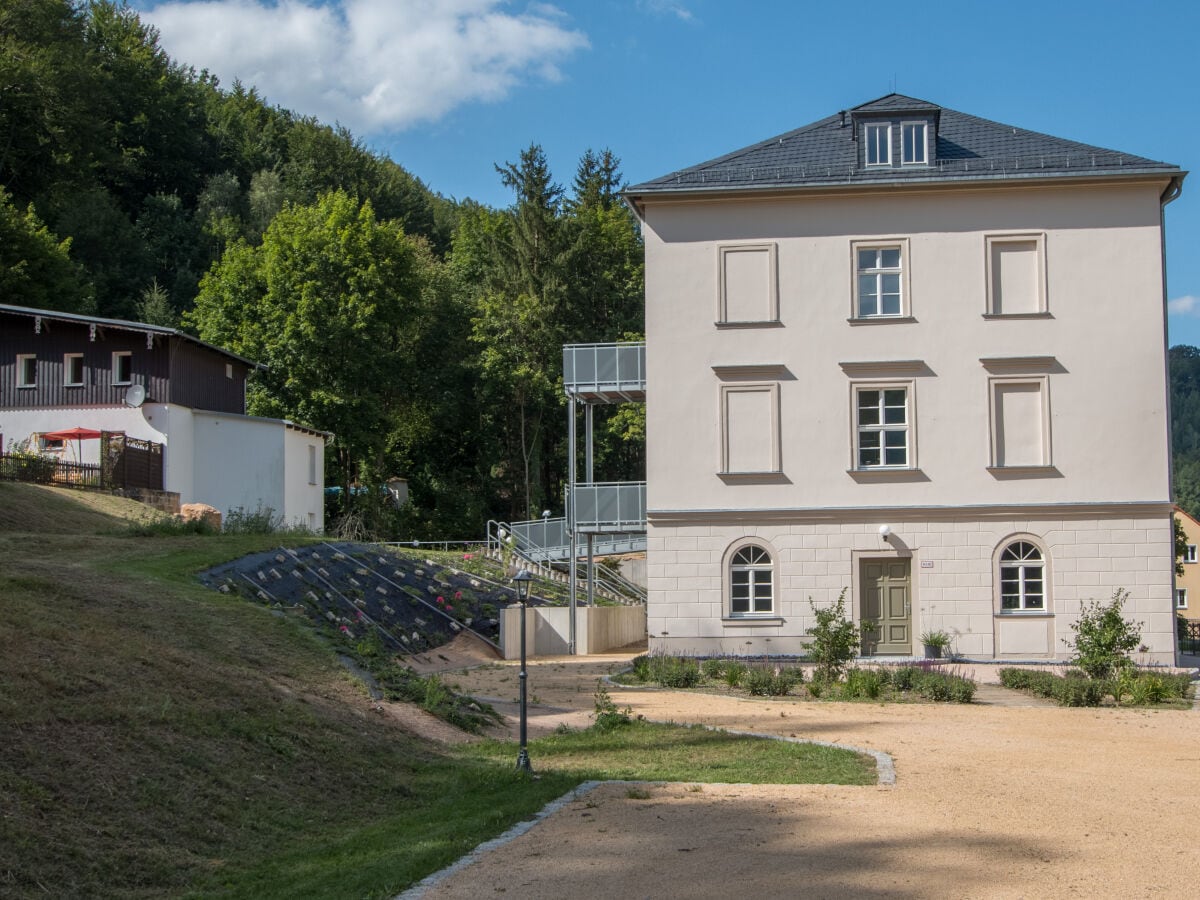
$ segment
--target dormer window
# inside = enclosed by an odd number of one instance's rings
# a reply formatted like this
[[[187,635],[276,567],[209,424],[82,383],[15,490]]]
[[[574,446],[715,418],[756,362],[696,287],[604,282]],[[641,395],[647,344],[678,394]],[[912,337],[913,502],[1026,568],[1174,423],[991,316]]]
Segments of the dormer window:
[[[865,161],[868,166],[886,166],[891,165],[890,151],[891,147],[891,125],[886,123],[880,124],[871,123],[864,126]]]
[[[928,165],[927,140],[928,131],[926,122],[907,122],[902,124],[902,165]]]

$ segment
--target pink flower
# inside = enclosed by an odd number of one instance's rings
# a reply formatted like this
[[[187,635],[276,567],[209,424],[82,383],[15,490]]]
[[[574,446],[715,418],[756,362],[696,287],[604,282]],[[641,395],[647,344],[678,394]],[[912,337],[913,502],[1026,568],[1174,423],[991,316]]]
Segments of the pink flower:
[[[444,597],[440,596],[436,597],[437,603],[445,605],[444,604],[445,602]]]
[[[462,595],[461,591],[456,591],[454,595],[454,600],[457,601],[461,601],[462,597]]]
[[[339,629],[342,633],[348,634],[349,630],[347,626],[345,625],[341,625]]]
[[[453,606],[449,605],[447,605],[446,608],[447,611],[451,611],[453,610]]]
[[[463,555],[463,559],[465,560],[469,560],[473,558],[473,555],[469,553],[464,553]]]

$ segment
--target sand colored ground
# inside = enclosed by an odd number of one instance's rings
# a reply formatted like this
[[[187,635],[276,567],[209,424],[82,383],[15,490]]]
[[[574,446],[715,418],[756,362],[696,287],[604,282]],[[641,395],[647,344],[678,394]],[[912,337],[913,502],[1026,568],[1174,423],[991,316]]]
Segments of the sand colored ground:
[[[621,785],[603,785],[424,893],[429,898],[731,897],[1105,897],[1196,896],[1200,869],[1197,834],[1200,808],[1200,712],[1001,706],[1002,698],[968,706],[813,703],[795,700],[746,700],[689,693],[611,689],[615,702],[647,717],[825,740],[885,751],[896,760],[895,787],[657,785],[639,793]],[[597,677],[624,664],[628,656],[540,661],[530,667],[531,733],[551,728],[559,721],[586,724]],[[500,663],[448,676],[475,696],[516,699],[516,669]],[[977,671],[982,680],[995,680],[993,671]]]

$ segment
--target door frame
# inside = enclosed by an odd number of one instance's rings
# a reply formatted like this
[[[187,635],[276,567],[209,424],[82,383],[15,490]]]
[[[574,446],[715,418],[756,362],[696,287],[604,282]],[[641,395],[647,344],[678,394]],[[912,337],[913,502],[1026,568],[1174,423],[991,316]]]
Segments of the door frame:
[[[919,567],[918,556],[910,549],[881,548],[877,550],[851,550],[851,613],[852,621],[859,625],[862,621],[862,592],[863,588],[862,565],[865,560],[892,560],[907,559],[909,564],[910,637],[914,655],[917,648],[920,623],[918,596],[918,580],[916,573]],[[861,657],[861,641],[858,653]]]

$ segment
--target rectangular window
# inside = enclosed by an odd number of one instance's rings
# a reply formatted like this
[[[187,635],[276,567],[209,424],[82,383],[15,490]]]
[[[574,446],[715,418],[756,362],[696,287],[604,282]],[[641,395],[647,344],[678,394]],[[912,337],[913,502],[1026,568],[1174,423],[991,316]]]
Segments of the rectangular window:
[[[883,166],[890,165],[891,124],[865,124],[864,129],[864,155],[866,166]]]
[[[112,380],[114,385],[121,385],[130,384],[132,379],[132,360],[130,351],[119,351],[112,354]]]
[[[856,425],[855,468],[859,470],[886,468],[912,468],[911,458],[909,388],[904,386],[880,386],[876,387],[856,387],[855,392],[855,419]]]
[[[1187,588],[1177,588],[1175,591],[1175,603],[1176,609],[1184,610],[1188,608]]]
[[[773,323],[779,321],[776,244],[762,244],[722,246],[718,248],[718,323]]]
[[[1044,235],[994,235],[986,239],[987,294],[988,298],[987,313],[994,316],[1013,315],[1034,315],[1046,313],[1046,301],[1044,249]]]
[[[78,354],[69,353],[64,355],[64,370],[65,386],[82,386],[84,383],[84,371],[83,354]]]
[[[854,247],[855,269],[855,302],[853,314],[855,318],[900,317],[907,314],[905,299],[903,261],[904,255],[904,244],[866,245],[855,243]]]
[[[778,383],[747,383],[720,385],[722,440],[721,472],[727,474],[774,473],[780,472],[779,432],[778,411],[779,404]]]
[[[17,386],[21,388],[31,388],[37,386],[37,359],[35,354],[18,354],[16,358],[17,374]]]
[[[308,445],[308,482],[311,486],[317,484],[317,449],[315,445]]]
[[[1197,545],[1191,544],[1187,544],[1183,560],[1184,563],[1196,563],[1198,558],[1197,551]]]
[[[61,453],[64,449],[65,441],[60,438],[49,438],[44,435],[39,435],[39,450],[47,452],[57,452]]]
[[[902,164],[909,165],[927,165],[927,124],[923,122],[916,123],[905,123],[901,125],[902,137]]]
[[[1019,378],[990,378],[991,396],[990,405],[992,441],[992,468],[1044,467],[1051,465],[1049,432],[1048,383],[1046,376]]]
[[[233,365],[230,363],[225,363],[225,376],[228,380],[233,378]]]

